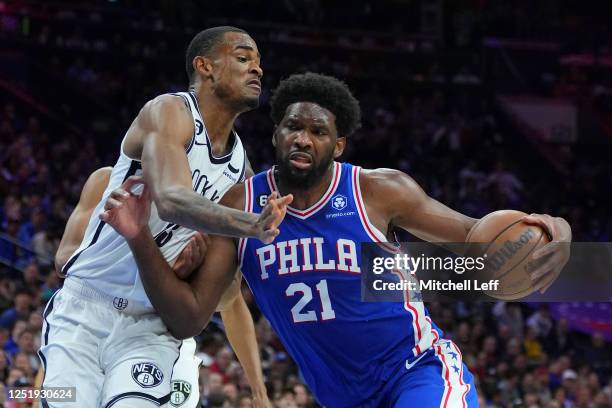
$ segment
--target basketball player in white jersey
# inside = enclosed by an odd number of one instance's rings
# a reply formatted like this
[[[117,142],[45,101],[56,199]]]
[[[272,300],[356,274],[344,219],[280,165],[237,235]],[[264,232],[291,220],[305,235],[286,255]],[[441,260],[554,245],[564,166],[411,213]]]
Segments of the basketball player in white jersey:
[[[150,186],[154,203],[149,222],[157,246],[169,264],[173,265],[178,255],[197,230],[231,236],[254,237],[269,243],[278,233],[277,229],[291,196],[278,199],[274,196],[261,216],[230,209],[215,204],[232,185],[245,179],[247,160],[240,139],[233,129],[234,120],[243,112],[256,108],[261,88],[260,56],[254,41],[245,31],[231,27],[217,27],[199,32],[187,48],[186,65],[190,81],[190,92],[161,95],[144,106],[128,130],[121,144],[119,158],[113,169],[108,186],[90,219],[81,245],[65,264],[62,271],[66,278],[63,288],[52,298],[45,309],[42,345],[39,353],[45,370],[43,387],[76,387],[76,402],[41,400],[42,407],[157,407],[168,400],[172,373],[184,333],[170,332],[160,317],[167,313],[164,307],[153,308],[146,294],[150,287],[144,287],[129,247],[124,239],[98,217],[109,194],[131,176],[141,174]],[[224,274],[210,273],[202,277],[208,289],[204,295],[207,306],[198,310],[198,318],[210,318],[231,278]],[[164,285],[162,280],[151,285]]]
[[[248,307],[240,293],[241,274],[239,272],[222,296],[217,309],[220,313],[228,339],[244,370],[251,389],[254,408],[265,408],[270,405],[263,378],[254,324]],[[60,271],[69,258],[77,249],[83,239],[88,222],[97,204],[101,199],[110,179],[112,167],[104,167],[93,172],[84,184],[79,201],[68,220],[55,259],[56,270]],[[200,395],[198,386],[199,368],[202,360],[194,356],[194,351],[183,342],[179,359],[174,366],[171,386],[170,405],[185,408],[199,408]],[[186,279],[203,262],[209,240],[207,235],[198,233],[193,236],[180,254],[172,269],[180,279]],[[36,386],[41,387],[43,371],[41,366],[37,375]],[[31,407],[38,407],[38,401]]]

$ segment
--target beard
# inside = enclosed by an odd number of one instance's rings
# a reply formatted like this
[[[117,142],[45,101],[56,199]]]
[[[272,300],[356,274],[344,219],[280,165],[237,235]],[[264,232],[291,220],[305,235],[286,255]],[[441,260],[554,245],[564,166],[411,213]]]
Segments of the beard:
[[[276,162],[278,170],[278,176],[280,181],[287,186],[294,188],[303,190],[311,187],[319,181],[333,162],[333,150],[331,151],[317,163],[313,161],[313,165],[310,169],[304,170],[295,168],[290,164],[288,156],[284,158],[277,148],[276,153]]]

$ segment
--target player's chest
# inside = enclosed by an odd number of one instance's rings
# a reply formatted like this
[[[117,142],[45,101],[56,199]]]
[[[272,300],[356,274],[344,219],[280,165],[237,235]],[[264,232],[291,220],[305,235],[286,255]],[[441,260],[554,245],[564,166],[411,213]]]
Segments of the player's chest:
[[[262,281],[287,281],[295,279],[301,280],[306,279],[314,274],[323,274],[328,276],[335,274],[350,274],[357,275],[361,274],[360,261],[360,241],[349,235],[331,235],[319,234],[303,235],[291,234],[290,228],[284,228],[282,224],[280,229],[284,232],[273,243],[265,245],[252,241],[252,245],[247,249],[251,272]]]
[[[238,167],[234,167],[231,162],[220,164],[211,163],[208,157],[204,157],[199,160],[196,158],[190,158],[189,163],[191,172],[192,186],[193,190],[199,194],[213,201],[218,201],[229,188],[240,181],[242,168]]]

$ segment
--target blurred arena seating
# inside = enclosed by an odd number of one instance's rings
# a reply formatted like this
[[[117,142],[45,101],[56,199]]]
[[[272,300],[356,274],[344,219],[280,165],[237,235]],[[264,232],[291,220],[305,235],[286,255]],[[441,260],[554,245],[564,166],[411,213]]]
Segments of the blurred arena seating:
[[[93,7],[86,1],[0,1],[0,358],[0,401],[4,401],[6,386],[31,384],[39,364],[36,352],[40,339],[43,305],[62,284],[53,267],[53,258],[66,221],[90,172],[114,163],[121,138],[142,105],[157,94],[185,89],[184,50],[193,33],[210,26],[230,24],[246,29],[258,43],[262,56],[264,90],[259,110],[243,115],[236,124],[256,172],[272,165],[273,151],[269,141],[272,129],[267,102],[277,82],[293,72],[316,71],[345,79],[362,103],[363,126],[353,135],[343,159],[368,167],[395,167],[411,175],[431,196],[475,218],[497,209],[510,208],[565,217],[572,226],[574,241],[611,241],[612,167],[608,162],[612,156],[612,3],[557,2],[419,1],[358,1],[348,9],[341,1],[287,0],[270,7],[264,0],[212,2],[182,1],[97,1]],[[612,407],[612,309],[609,304],[574,305],[480,304],[428,305],[433,318],[462,349],[466,363],[477,376],[483,407]],[[223,333],[222,324],[218,318],[199,337],[200,354],[205,363],[199,378],[205,406],[239,407],[248,397],[247,381]],[[256,306],[247,288],[242,289],[256,321],[263,363],[271,398],[278,407],[316,407],[295,367]],[[535,118],[525,114],[525,105],[541,113]],[[402,240],[416,239],[401,232]]]

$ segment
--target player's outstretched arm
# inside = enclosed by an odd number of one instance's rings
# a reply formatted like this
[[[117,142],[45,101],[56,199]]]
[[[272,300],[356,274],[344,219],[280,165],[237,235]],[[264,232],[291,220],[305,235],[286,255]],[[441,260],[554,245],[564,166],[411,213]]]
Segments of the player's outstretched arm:
[[[159,97],[148,103],[139,114],[136,123],[143,131],[141,158],[144,178],[151,190],[160,218],[195,230],[222,235],[237,237],[256,237],[267,244],[275,238],[274,232],[282,220],[266,214],[256,215],[216,204],[192,190],[192,179],[185,148],[194,131],[190,114],[180,98],[166,95]]]
[[[253,396],[254,408],[267,408],[271,406],[263,380],[259,349],[257,342],[254,323],[251,314],[241,293],[241,275],[238,271],[229,288],[223,295],[217,309],[221,314],[222,319],[224,323],[226,334],[246,374]]]
[[[56,270],[61,276],[61,270],[82,242],[89,220],[95,208],[102,198],[109,181],[112,171],[112,167],[104,167],[94,171],[84,185],[77,205],[71,214],[66,225],[55,259]],[[201,263],[206,253],[209,238],[205,234],[197,233],[189,242],[180,254],[172,268],[179,278],[184,279],[190,275]]]
[[[470,230],[478,220],[464,215],[453,210],[427,195],[415,181],[403,172],[389,169],[362,170],[360,182],[369,216],[376,226],[384,226],[381,230],[386,231],[388,226],[395,226],[405,229],[421,239],[431,242],[464,242]],[[533,214],[525,218],[525,222],[538,225],[545,229],[552,238],[551,242],[533,253],[535,259],[548,255],[551,257],[533,272],[532,276],[535,280],[549,274],[557,275],[569,259],[569,244],[572,236],[570,226],[563,218],[546,215]]]
[[[55,257],[55,267],[57,272],[61,275],[61,270],[68,260],[80,245],[84,236],[88,223],[93,211],[100,200],[108,184],[113,167],[103,167],[93,172],[89,177],[83,187],[77,206],[75,207],[68,220]]]
[[[453,210],[436,200],[428,196],[420,186],[410,177],[401,171],[389,169],[377,169],[373,170],[362,170],[360,176],[360,185],[370,220],[384,232],[390,227],[398,227],[406,230],[418,237],[429,242],[464,242],[470,230],[478,220],[467,216]]]

